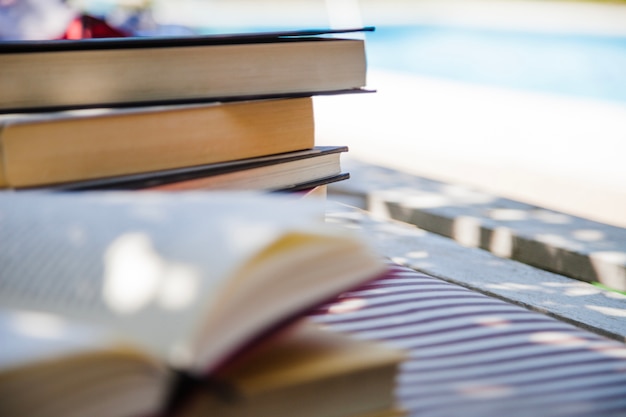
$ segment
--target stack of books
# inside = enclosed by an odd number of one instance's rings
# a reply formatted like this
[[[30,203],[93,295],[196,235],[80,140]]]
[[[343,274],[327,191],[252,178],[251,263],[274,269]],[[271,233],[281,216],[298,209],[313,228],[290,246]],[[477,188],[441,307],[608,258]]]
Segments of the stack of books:
[[[215,190],[313,190],[349,176],[341,170],[340,157],[346,146],[315,147],[313,95],[366,92],[364,40],[336,37],[338,30],[285,32],[177,38],[134,38],[0,43],[0,187],[9,190],[213,190],[209,193],[98,193],[0,192],[0,396],[0,415],[36,417],[59,416],[233,416],[389,417],[399,415],[394,396],[395,375],[404,353],[392,348],[330,332],[302,319],[305,312],[343,291],[384,274],[386,265],[360,240],[327,227],[312,201],[269,193],[221,193]]]
[[[3,157],[0,163],[0,187],[17,189],[48,188],[67,190],[126,189],[189,190],[207,189],[302,190],[349,178],[340,166],[340,153],[348,151],[345,146],[315,146],[313,95],[366,92],[366,61],[364,40],[337,36],[341,33],[368,30],[372,27],[346,30],[312,30],[185,37],[120,38],[53,41],[2,42],[0,46],[0,142]]]

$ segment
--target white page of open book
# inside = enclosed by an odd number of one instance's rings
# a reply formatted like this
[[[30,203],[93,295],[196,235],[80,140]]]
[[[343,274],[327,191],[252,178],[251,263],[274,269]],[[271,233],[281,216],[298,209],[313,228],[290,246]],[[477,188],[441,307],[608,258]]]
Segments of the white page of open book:
[[[0,351],[0,370],[13,368],[39,361],[71,354],[105,349],[110,346],[115,346],[115,340],[108,334],[98,327],[81,325],[77,323],[64,321],[62,318],[43,313],[36,313],[18,310],[7,310],[0,308],[0,337],[2,341],[2,347]]]
[[[173,194],[141,192],[87,193],[10,192],[0,194],[0,306],[53,312],[74,319],[104,324],[115,323],[120,334],[129,335],[159,356],[184,361],[186,342],[195,329],[194,318],[201,317],[217,296],[227,277],[259,251],[288,231],[306,231],[323,234],[323,202],[315,199],[297,199],[293,197],[261,195],[244,192],[185,193]]]

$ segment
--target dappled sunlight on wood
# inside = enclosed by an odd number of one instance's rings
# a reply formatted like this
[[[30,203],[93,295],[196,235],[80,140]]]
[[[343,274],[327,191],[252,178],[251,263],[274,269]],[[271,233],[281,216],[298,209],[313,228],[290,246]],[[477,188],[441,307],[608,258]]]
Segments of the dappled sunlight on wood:
[[[564,347],[585,346],[589,344],[589,341],[580,337],[568,333],[562,332],[535,332],[530,335],[530,340],[535,343],[549,345],[559,347]]]
[[[516,291],[534,291],[550,293],[557,293],[557,291],[551,290],[547,290],[538,285],[527,284],[512,282],[504,282],[500,284],[491,284],[487,287],[493,289]]]
[[[626,268],[622,267],[626,264],[626,252],[622,250],[605,250],[603,251],[595,251],[589,254],[589,258],[592,265],[597,274],[597,281],[598,281],[610,288],[614,288],[622,291],[626,291]]]
[[[362,309],[367,306],[367,301],[362,298],[352,298],[343,300],[336,304],[331,306],[327,311],[331,314],[342,314],[357,311]]]
[[[511,258],[514,253],[514,249],[515,245],[514,236],[512,232],[509,228],[503,227],[498,227],[494,229],[489,246],[490,251],[496,255],[505,258]]]
[[[384,192],[385,197],[391,199],[395,197],[401,197],[407,207],[416,208],[431,208],[444,207],[461,203],[473,205],[488,204],[494,200],[495,198],[486,194],[455,186],[446,185],[436,192],[431,192],[420,190],[413,188],[409,189],[394,187],[396,188],[387,188]]]
[[[409,252],[405,255],[409,258],[412,259],[425,259],[429,257],[427,251],[415,251],[411,252]]]
[[[456,387],[457,393],[467,398],[486,399],[500,398],[505,397],[512,396],[515,390],[514,387],[503,385],[489,385],[477,383],[469,383]]]
[[[541,221],[545,223],[552,224],[566,224],[570,223],[575,219],[571,216],[566,214],[554,212],[552,211],[539,209],[534,211],[534,217]]]
[[[545,286],[548,287],[556,288],[566,296],[576,297],[599,294],[603,292],[599,288],[582,283],[573,283],[569,284],[561,283],[546,283]]]
[[[556,246],[570,246],[573,242],[566,237],[561,235],[555,234],[545,234],[541,233],[534,236],[537,241],[551,245]],[[557,248],[547,248],[551,250],[555,256],[557,252]],[[582,245],[574,245],[573,249],[582,249]]]
[[[553,346],[559,348],[584,348],[614,358],[626,359],[626,345],[618,345],[607,339],[591,338],[584,338],[563,332],[536,332],[530,335],[530,341],[534,343]],[[625,368],[626,364],[618,362],[616,364],[620,369]]]
[[[605,233],[601,232],[603,231],[588,229],[583,229],[579,230],[574,230],[572,233],[572,237],[578,240],[592,242],[602,241],[605,237]]]
[[[480,247],[481,239],[481,223],[479,218],[468,216],[460,216],[453,221],[452,226],[452,237],[462,245],[470,247]]]
[[[620,347],[613,345],[603,344],[605,345],[595,345],[591,346],[591,349],[604,355],[611,357],[617,358],[626,359],[626,347]],[[619,371],[626,372],[626,364],[621,365],[623,366],[618,367]]]
[[[410,251],[406,253],[401,257],[392,257],[391,260],[398,264],[404,264],[412,262],[419,261],[423,265],[428,265],[429,263],[427,262],[429,255],[427,251]]]
[[[584,307],[590,310],[593,310],[601,313],[608,316],[617,317],[621,317],[626,318],[626,308],[620,309],[602,306],[592,305],[585,305]]]
[[[488,216],[495,220],[508,221],[519,221],[528,219],[529,215],[527,211],[516,209],[496,208],[488,211]]]
[[[501,317],[491,316],[487,316],[485,317],[481,317],[475,320],[476,323],[482,326],[487,327],[501,329],[507,328],[511,327],[513,323],[509,320]]]

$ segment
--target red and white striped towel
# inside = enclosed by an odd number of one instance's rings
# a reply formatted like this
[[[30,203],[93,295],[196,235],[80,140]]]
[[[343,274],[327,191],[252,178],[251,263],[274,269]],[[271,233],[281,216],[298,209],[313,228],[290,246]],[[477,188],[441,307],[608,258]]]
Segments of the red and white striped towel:
[[[352,333],[358,338],[382,340],[410,351],[410,358],[401,366],[397,390],[398,401],[413,415],[422,417],[451,416],[476,417],[499,416],[626,416],[626,345],[530,310],[391,263],[389,273],[380,279],[344,294],[315,312],[312,317],[315,321],[336,330]]]

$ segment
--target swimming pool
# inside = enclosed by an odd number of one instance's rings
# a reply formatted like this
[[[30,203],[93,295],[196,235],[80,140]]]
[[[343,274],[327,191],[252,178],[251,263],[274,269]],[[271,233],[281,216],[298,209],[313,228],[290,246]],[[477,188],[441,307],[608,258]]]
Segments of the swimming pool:
[[[388,26],[377,27],[375,32],[367,35],[368,61],[370,68],[399,71],[466,82],[520,89],[561,94],[626,103],[626,36],[609,36],[577,34],[541,33],[489,29],[426,25]]]

